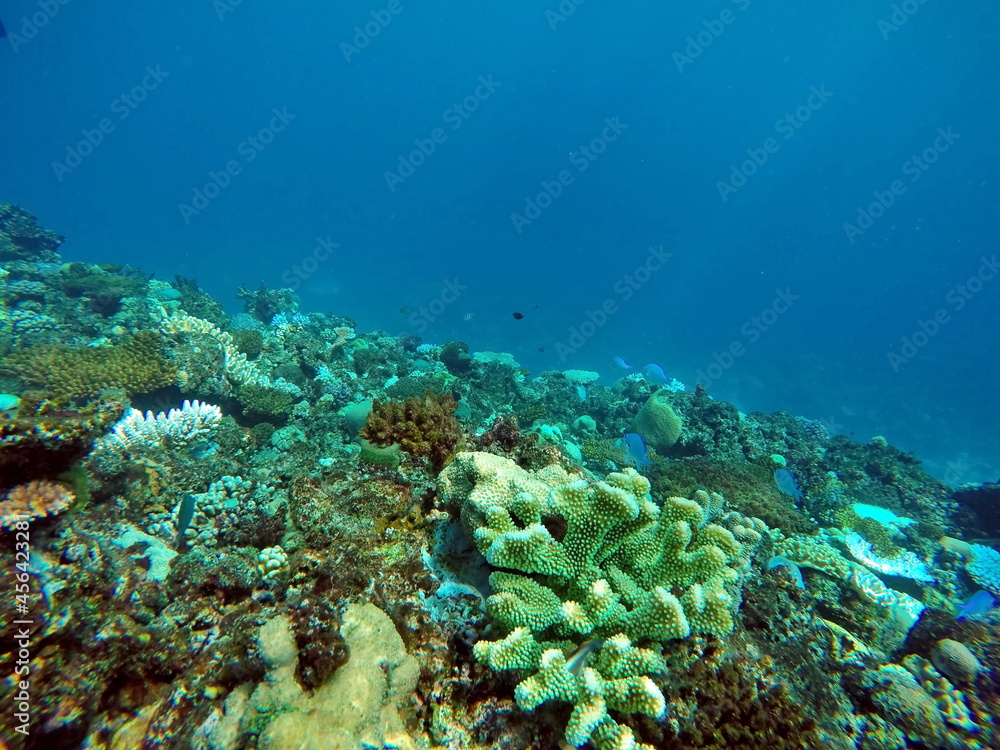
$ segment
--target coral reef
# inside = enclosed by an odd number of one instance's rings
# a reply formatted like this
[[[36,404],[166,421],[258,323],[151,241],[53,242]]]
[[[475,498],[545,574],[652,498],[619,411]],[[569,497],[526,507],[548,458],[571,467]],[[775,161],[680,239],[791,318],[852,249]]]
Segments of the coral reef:
[[[37,218],[23,208],[3,202],[0,206],[0,262],[15,260],[30,260],[40,262],[50,262],[56,260],[58,248],[65,238],[52,231],[44,229],[38,225]]]
[[[791,413],[750,413],[674,382],[660,389],[633,373],[607,386],[590,370],[528,372],[508,352],[471,352],[465,343],[426,344],[417,336],[365,331],[343,314],[302,313],[291,289],[242,288],[245,311],[231,316],[191,278],[164,282],[129,266],[60,261],[58,237],[20,208],[3,205],[0,216],[0,528],[13,542],[0,547],[0,562],[15,574],[0,577],[0,669],[27,668],[32,692],[26,736],[10,711],[0,716],[0,738],[13,750],[49,747],[344,748],[543,750],[563,748],[823,748],[830,750],[924,747],[964,750],[997,747],[1000,706],[1000,609],[1000,556],[993,537],[995,484],[949,489],[883,438],[859,442]],[[621,438],[632,429],[645,434],[650,448],[642,477]],[[790,497],[776,484],[779,467],[795,478],[801,497]],[[4,680],[0,697],[11,706],[17,682]]]

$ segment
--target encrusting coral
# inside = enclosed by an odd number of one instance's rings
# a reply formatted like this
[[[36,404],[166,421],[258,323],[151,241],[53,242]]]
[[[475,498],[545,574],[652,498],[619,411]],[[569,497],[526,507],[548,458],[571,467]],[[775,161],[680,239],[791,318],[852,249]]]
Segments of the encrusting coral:
[[[599,748],[614,748],[632,734],[609,717],[608,709],[657,717],[663,715],[663,696],[647,676],[663,669],[658,652],[632,646],[637,641],[659,643],[696,634],[722,636],[732,631],[736,589],[753,551],[767,529],[761,522],[731,513],[727,519],[733,530],[709,522],[703,506],[718,505],[703,491],[695,499],[667,498],[661,508],[650,499],[648,481],[630,468],[596,483],[570,475],[555,464],[532,474],[507,459],[484,453],[460,453],[440,478],[442,494],[450,501],[462,503],[462,518],[487,561],[496,568],[489,580],[495,593],[487,599],[487,610],[510,633],[503,640],[476,643],[474,655],[497,670],[518,669],[534,673],[519,685],[516,694],[519,705],[528,711],[549,700],[567,700],[575,706],[567,731],[567,740],[578,747],[590,739]],[[606,639],[593,660],[593,668],[574,670],[565,658],[585,639]]]

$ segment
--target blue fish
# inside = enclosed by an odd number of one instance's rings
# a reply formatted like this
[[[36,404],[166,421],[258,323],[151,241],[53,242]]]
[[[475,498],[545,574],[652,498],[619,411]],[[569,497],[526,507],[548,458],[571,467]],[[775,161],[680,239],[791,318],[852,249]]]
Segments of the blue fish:
[[[608,361],[613,368],[623,371],[632,371],[634,368],[626,362],[622,357],[615,355]]]
[[[997,601],[993,595],[988,591],[984,590],[980,590],[966,599],[959,607],[959,612],[955,620],[975,619],[990,612],[996,606]]]
[[[640,472],[644,471],[646,467],[652,463],[647,457],[647,448],[645,440],[642,435],[635,433],[626,433],[623,438],[623,443],[627,452],[629,464],[634,464]]]
[[[801,501],[803,497],[803,493],[799,490],[793,474],[788,469],[780,468],[774,471],[774,477],[777,485],[780,491],[785,494],[791,496],[797,501]]]
[[[660,366],[656,364],[647,364],[641,371],[644,378],[647,382],[657,385],[664,385],[671,382],[671,378],[669,378]]]
[[[806,588],[800,568],[794,561],[782,556],[775,556],[770,558],[766,566],[766,570],[770,571],[778,567],[786,569],[794,582],[799,589],[804,589]]]

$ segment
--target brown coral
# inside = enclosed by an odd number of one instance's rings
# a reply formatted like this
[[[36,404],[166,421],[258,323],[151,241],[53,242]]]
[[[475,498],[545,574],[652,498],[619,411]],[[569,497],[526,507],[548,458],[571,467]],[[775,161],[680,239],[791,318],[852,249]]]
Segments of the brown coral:
[[[162,339],[152,331],[141,331],[122,343],[107,347],[87,347],[73,348],[51,345],[40,345],[6,357],[0,365],[0,372],[17,378],[33,386],[40,387],[60,396],[77,397],[94,396],[109,388],[121,388],[129,394],[147,393],[173,383],[177,369],[165,356]]]
[[[100,398],[70,409],[65,401],[52,401],[37,393],[24,393],[18,412],[11,420],[0,417],[0,492],[31,480],[56,476],[69,470],[90,451],[94,441],[122,416],[126,403],[125,394],[120,391],[109,391]]]
[[[45,480],[39,480],[17,486],[8,493],[4,501],[0,503],[0,528],[11,529],[19,522],[33,521],[39,518],[60,514],[76,500],[74,494],[66,487],[58,483]]]
[[[772,666],[766,658],[761,663],[753,664],[741,659],[712,665],[709,660],[701,660],[693,665],[689,674],[671,681],[666,690],[673,712],[679,719],[679,731],[676,735],[657,738],[656,747],[673,750],[701,748],[741,748],[747,750],[798,750],[820,746],[814,721],[803,713],[803,705],[785,686],[778,684]]]
[[[435,471],[441,471],[453,456],[461,438],[460,426],[454,414],[458,406],[451,394],[437,395],[428,392],[422,397],[416,397],[401,401],[375,402],[360,436],[364,439],[381,446],[399,444],[403,451],[415,457],[427,457]]]

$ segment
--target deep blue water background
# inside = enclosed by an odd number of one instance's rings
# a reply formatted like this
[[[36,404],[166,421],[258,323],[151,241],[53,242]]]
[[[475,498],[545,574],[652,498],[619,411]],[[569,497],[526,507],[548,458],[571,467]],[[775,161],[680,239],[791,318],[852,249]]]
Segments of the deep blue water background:
[[[929,0],[892,31],[893,3],[833,0],[783,8],[753,0],[682,3],[585,1],[562,21],[545,14],[558,3],[400,0],[398,15],[348,61],[342,48],[388,1],[214,4],[209,0],[130,4],[68,2],[28,41],[15,37],[41,3],[18,0],[1,6],[11,44],[0,44],[4,105],[0,126],[0,199],[21,204],[65,236],[65,259],[137,264],[163,278],[192,275],[236,312],[239,284],[281,286],[326,236],[341,246],[300,285],[303,308],[352,315],[363,329],[421,333],[426,341],[467,340],[474,350],[508,350],[530,369],[592,368],[613,379],[607,358],[617,353],[637,366],[654,361],[689,385],[734,341],[746,347],[709,390],[747,410],[782,410],[819,419],[862,440],[878,433],[924,459],[928,468],[951,483],[1000,477],[1000,352],[1000,278],[987,280],[959,311],[946,297],[999,251],[1000,13],[984,0],[955,4]],[[575,179],[539,218],[517,233],[510,216],[565,168]],[[205,209],[185,223],[177,207],[233,158],[242,170]],[[780,147],[743,187],[722,201],[716,184],[771,136]],[[907,190],[852,244],[842,227],[897,178]],[[52,165],[106,116],[115,126],[91,155],[59,180]],[[385,174],[438,126],[447,137],[413,174],[390,191]],[[613,288],[662,242],[672,258],[626,302]],[[886,356],[943,307],[949,320],[906,364],[894,369]],[[602,327],[570,355],[559,344],[609,297],[620,305]],[[239,145],[270,122],[273,108],[286,108],[294,119],[248,164]],[[961,136],[914,183],[903,164],[934,144],[940,127]],[[571,156],[600,135],[608,117],[628,126],[581,174]],[[733,21],[681,71],[673,57],[725,10]],[[168,75],[123,121],[114,100],[143,81],[147,65]],[[449,108],[474,93],[481,75],[500,84],[455,131],[446,120]],[[457,280],[463,293],[426,326],[398,310],[428,305],[441,295],[446,280]],[[799,298],[753,341],[740,330],[774,302],[779,288]],[[786,141],[775,122],[808,102],[812,87],[832,93]]]

